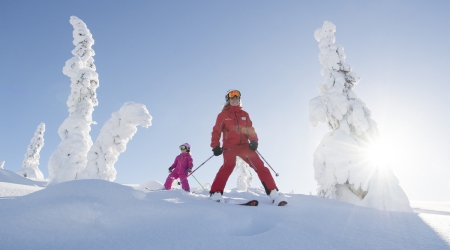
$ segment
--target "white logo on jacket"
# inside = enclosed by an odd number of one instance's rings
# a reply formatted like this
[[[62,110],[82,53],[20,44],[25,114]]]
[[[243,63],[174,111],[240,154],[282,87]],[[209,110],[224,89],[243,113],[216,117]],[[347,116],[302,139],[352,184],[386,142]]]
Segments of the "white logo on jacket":
[[[246,117],[241,117],[242,120],[246,120]]]

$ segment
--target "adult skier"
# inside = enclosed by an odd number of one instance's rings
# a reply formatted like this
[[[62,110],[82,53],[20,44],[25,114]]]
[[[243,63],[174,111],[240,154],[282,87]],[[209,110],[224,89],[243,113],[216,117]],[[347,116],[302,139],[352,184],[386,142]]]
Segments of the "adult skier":
[[[193,164],[193,160],[190,154],[190,146],[187,142],[179,146],[181,153],[176,157],[174,162],[169,169],[169,174],[166,180],[164,185],[165,189],[170,190],[173,182],[175,179],[180,178],[181,182],[181,188],[189,193],[190,189],[189,184],[187,178],[188,174],[192,171]]]
[[[223,107],[222,111],[218,116],[212,132],[211,146],[215,156],[223,155],[224,162],[217,173],[210,190],[210,198],[219,202],[224,202],[222,195],[227,181],[236,164],[236,156],[242,158],[257,174],[266,192],[271,198],[273,203],[280,206],[287,205],[284,195],[278,194],[278,189],[272,176],[268,168],[265,167],[264,164],[255,151],[258,149],[258,138],[248,113],[241,109],[241,93],[237,90],[229,90],[225,97],[226,102]],[[222,149],[220,146],[220,139],[222,136]]]

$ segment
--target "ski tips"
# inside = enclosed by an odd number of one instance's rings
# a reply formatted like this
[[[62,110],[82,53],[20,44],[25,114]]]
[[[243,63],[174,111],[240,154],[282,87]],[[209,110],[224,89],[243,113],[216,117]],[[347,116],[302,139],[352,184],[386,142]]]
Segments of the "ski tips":
[[[257,200],[253,200],[246,203],[242,204],[239,205],[252,206],[258,206],[259,202]]]
[[[280,201],[282,202],[279,202],[278,206],[284,206],[288,204],[288,202],[284,201]]]

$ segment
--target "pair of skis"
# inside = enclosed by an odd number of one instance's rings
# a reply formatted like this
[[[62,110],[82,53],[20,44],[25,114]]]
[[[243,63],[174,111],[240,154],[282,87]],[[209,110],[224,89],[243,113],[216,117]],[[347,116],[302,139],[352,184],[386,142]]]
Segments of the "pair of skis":
[[[258,200],[252,200],[242,203],[230,203],[232,204],[246,206],[258,206],[259,203]]]
[[[251,200],[246,202],[240,203],[236,203],[224,202],[227,203],[236,205],[249,206],[258,206],[259,203],[258,200]],[[286,201],[282,201],[280,202],[279,202],[278,206],[283,206],[287,205],[287,202]],[[221,201],[216,201],[219,202]]]
[[[229,201],[231,202],[224,202],[228,204],[229,204],[245,206],[257,206],[259,205],[259,201],[257,200],[253,200],[242,202],[237,201],[233,200]],[[279,202],[278,206],[283,206],[287,205],[287,203],[286,201],[282,201],[280,202]],[[150,190],[149,188],[145,187],[147,190],[152,191],[160,191],[165,190],[167,189],[162,189]],[[215,201],[220,203],[220,201],[219,200]]]

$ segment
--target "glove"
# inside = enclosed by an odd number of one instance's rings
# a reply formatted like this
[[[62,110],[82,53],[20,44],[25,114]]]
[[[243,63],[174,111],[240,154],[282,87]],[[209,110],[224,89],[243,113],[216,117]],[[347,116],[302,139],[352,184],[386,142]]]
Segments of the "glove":
[[[168,171],[169,169],[169,173],[170,173],[174,170],[173,169],[172,167],[169,167]]]
[[[190,173],[192,172],[192,169],[191,168],[187,168],[187,172]]]
[[[252,140],[249,145],[249,147],[252,151],[256,151],[258,147],[258,142],[254,140]]]
[[[220,146],[217,146],[213,148],[212,151],[213,151],[215,156],[218,156],[222,154],[222,148],[221,150]]]

